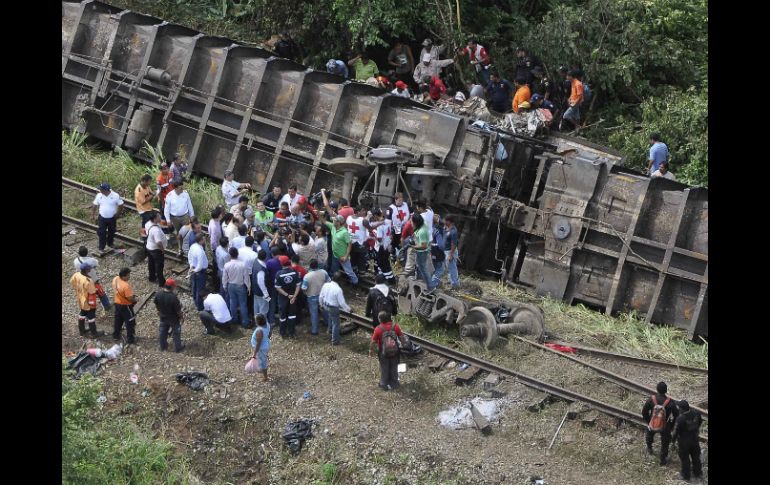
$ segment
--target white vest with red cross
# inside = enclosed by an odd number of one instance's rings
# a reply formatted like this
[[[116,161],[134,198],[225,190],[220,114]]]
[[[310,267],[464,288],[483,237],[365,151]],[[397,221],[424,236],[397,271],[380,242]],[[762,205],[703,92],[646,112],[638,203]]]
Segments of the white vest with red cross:
[[[351,237],[351,243],[357,243],[363,245],[368,237],[368,230],[364,226],[364,218],[360,217],[348,216],[346,222],[348,231]]]
[[[402,226],[406,223],[410,216],[410,211],[408,206],[405,202],[399,208],[392,203],[389,207],[391,212],[390,219],[392,223],[393,233],[400,234]]]

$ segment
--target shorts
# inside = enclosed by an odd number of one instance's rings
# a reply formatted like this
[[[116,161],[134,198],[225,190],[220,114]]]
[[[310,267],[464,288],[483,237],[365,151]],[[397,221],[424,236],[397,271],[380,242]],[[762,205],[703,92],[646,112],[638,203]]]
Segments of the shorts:
[[[564,119],[566,119],[578,122],[580,118],[580,114],[579,107],[577,106],[572,106],[567,109],[563,116]]]

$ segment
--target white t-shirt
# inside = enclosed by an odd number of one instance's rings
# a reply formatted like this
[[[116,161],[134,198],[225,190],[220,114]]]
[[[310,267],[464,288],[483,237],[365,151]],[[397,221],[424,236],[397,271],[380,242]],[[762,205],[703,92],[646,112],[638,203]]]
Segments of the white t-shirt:
[[[368,237],[368,230],[364,226],[364,218],[360,217],[348,216],[346,222],[347,226],[351,239],[351,243],[357,242],[362,245],[364,244]]]
[[[240,236],[240,235],[230,240],[230,242],[229,247],[239,249],[245,246],[245,242],[246,236]]]
[[[85,256],[87,257],[76,257],[74,260],[74,266],[77,271],[80,271],[80,265],[83,263],[87,263],[91,268],[89,276],[94,282],[98,282],[99,278],[97,272],[98,260],[95,258]]]
[[[231,206],[237,204],[240,197],[239,191],[239,187],[241,183],[234,180],[230,181],[224,180],[222,186],[222,192],[226,200],[226,204]]]
[[[99,215],[104,218],[113,218],[117,212],[118,206],[123,205],[123,201],[117,193],[113,191],[110,191],[109,195],[105,196],[100,192],[97,194],[93,202],[94,205],[99,207]]]
[[[204,310],[211,312],[218,323],[228,323],[232,318],[229,309],[222,296],[217,293],[210,293],[203,301]]]
[[[392,231],[392,222],[388,219],[384,219],[383,224],[376,228],[376,234],[378,241],[376,245],[376,249],[379,250],[380,246],[386,250],[389,250],[391,245]]]
[[[402,90],[404,91],[399,92],[397,87],[391,91],[393,95],[406,98],[410,98],[409,90],[407,89]]]
[[[251,270],[254,260],[257,259],[257,253],[253,251],[253,249],[245,246],[245,243],[244,246],[238,249],[239,254],[238,259],[241,261],[243,261],[248,270],[249,274],[251,274]]]
[[[297,204],[299,199],[302,195],[298,192],[296,192],[294,197],[292,198],[288,193],[283,195],[279,202],[279,208],[281,203],[285,202],[289,205],[289,209],[290,209],[295,205]]]
[[[148,224],[145,226],[147,231],[147,239],[146,248],[149,250],[163,250],[167,244],[168,238],[165,234],[160,226],[156,224],[152,224],[152,222],[148,220]]]
[[[427,227],[429,236],[429,242],[433,242],[433,237],[434,211],[431,209],[425,209],[427,210],[423,213],[421,215]]]
[[[409,220],[410,216],[410,211],[408,205],[403,201],[400,207],[395,206],[395,204],[391,204],[389,208],[391,212],[391,215],[390,219],[392,224],[393,230],[395,234],[400,234],[402,226]]]
[[[656,170],[652,175],[651,177],[661,177],[672,180],[676,180],[676,179],[672,172],[668,171],[664,174],[659,171],[661,170]]]

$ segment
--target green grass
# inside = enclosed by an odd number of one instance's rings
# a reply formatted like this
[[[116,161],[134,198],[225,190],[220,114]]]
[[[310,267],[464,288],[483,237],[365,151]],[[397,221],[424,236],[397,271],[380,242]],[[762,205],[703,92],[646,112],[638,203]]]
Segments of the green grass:
[[[96,187],[100,183],[105,182],[110,183],[114,191],[129,200],[133,200],[134,190],[143,174],[148,173],[153,177],[152,187],[159,172],[158,168],[135,162],[122,148],[110,153],[85,146],[85,136],[74,131],[70,132],[62,131],[62,176]],[[220,185],[206,178],[193,176],[185,182],[185,189],[190,195],[195,211],[202,223],[208,223],[210,209],[224,203]],[[154,148],[146,150],[151,157],[157,160],[160,156]],[[155,206],[159,208],[156,201]]]
[[[180,484],[197,483],[197,479],[190,473],[186,459],[173,456],[173,445],[160,438],[153,439],[148,432],[139,428],[127,418],[101,411],[97,403],[97,398],[102,391],[102,383],[88,374],[78,381],[72,379],[71,372],[65,369],[66,364],[63,360],[62,367],[62,484],[152,484],[159,483]]]

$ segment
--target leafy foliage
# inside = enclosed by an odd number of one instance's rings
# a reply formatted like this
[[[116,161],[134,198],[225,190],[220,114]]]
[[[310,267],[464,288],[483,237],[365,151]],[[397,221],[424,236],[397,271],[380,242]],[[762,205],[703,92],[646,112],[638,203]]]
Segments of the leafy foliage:
[[[109,418],[98,415],[97,398],[103,386],[98,380],[87,374],[77,381],[73,380],[64,360],[62,366],[62,484],[99,484],[103,483],[118,484],[191,483],[195,481],[187,472],[185,463],[179,461],[171,462],[172,444],[160,440],[152,440],[124,418]]]

